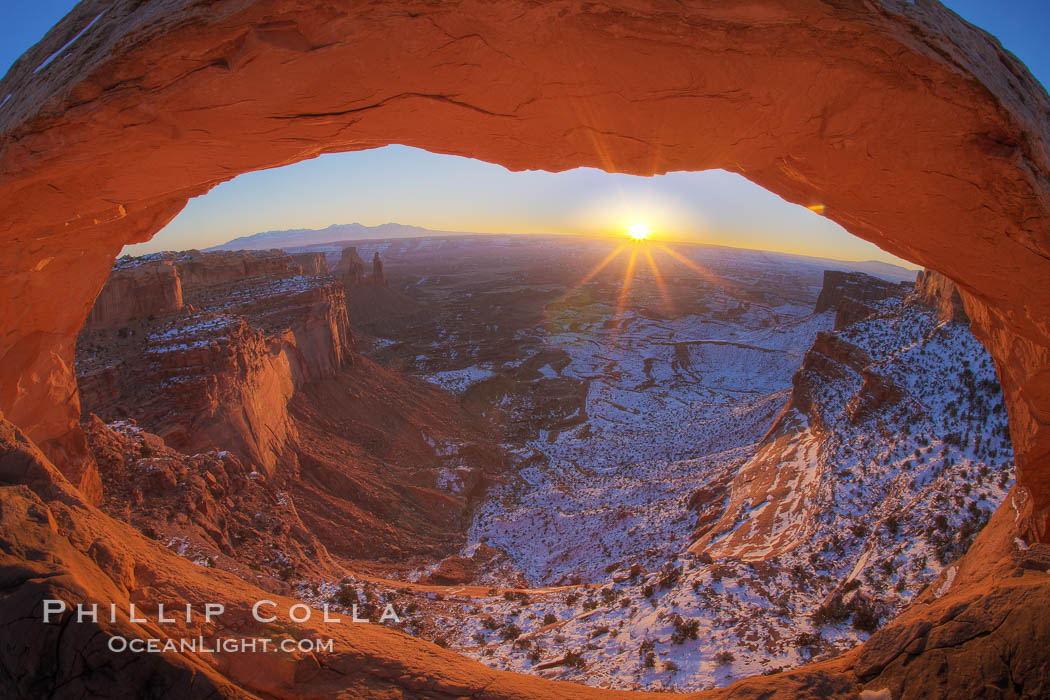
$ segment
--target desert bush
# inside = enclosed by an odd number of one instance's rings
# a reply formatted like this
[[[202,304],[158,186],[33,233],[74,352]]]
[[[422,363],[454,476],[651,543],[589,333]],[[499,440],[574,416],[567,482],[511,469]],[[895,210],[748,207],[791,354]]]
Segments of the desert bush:
[[[671,637],[672,644],[679,645],[683,644],[688,639],[692,639],[696,640],[698,637],[699,621],[695,619],[683,619],[680,615],[676,615],[673,621],[675,629]]]
[[[850,612],[843,603],[841,597],[836,595],[826,603],[821,605],[817,609],[812,615],[813,625],[820,626],[839,623],[849,618]]]
[[[855,630],[871,633],[875,631],[879,625],[879,617],[877,613],[868,601],[860,596],[852,600],[853,616],[852,624]]]
[[[576,669],[582,669],[586,667],[586,663],[583,658],[582,652],[574,650],[566,651],[565,658],[565,663],[568,667]]]
[[[681,577],[682,573],[682,569],[679,567],[667,567],[661,574],[658,582],[661,589],[668,589],[673,587]]]
[[[346,609],[350,609],[355,604],[359,604],[359,596],[355,587],[348,584],[342,584],[336,593],[332,597],[332,602]]]
[[[795,646],[800,649],[803,648],[817,646],[822,642],[822,635],[818,632],[803,632],[796,636],[794,640]]]
[[[887,517],[885,522],[887,531],[892,535],[897,535],[899,530],[899,523],[898,519],[895,515],[891,515]]]

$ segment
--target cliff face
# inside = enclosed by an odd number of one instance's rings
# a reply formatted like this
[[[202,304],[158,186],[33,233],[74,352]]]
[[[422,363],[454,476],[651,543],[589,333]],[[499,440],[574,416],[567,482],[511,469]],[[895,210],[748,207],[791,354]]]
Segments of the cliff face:
[[[294,262],[300,266],[301,274],[308,275],[328,275],[330,272],[326,257],[323,253],[298,253],[290,255]]]
[[[221,254],[176,254],[199,283],[187,291],[188,306],[176,314],[128,321],[119,328],[85,329],[80,338],[77,367],[85,419],[96,448],[119,442],[94,416],[122,431],[127,420],[184,454],[227,453],[245,472],[296,503],[296,517],[334,553],[349,557],[442,551],[461,535],[474,501],[502,466],[502,456],[482,425],[442,392],[411,381],[359,358],[348,322],[344,286],[328,276],[288,276],[288,255],[247,255],[241,264],[232,253]],[[136,500],[115,475],[135,470],[127,464],[117,466],[109,453],[102,485]],[[442,487],[441,469],[455,469],[471,487],[453,493]],[[208,557],[232,556],[217,535],[197,542]],[[186,530],[173,525],[167,537],[183,537]],[[242,571],[245,561],[233,556],[230,564]],[[117,508],[117,499],[107,491],[107,507]],[[133,508],[139,522],[147,522],[146,512]],[[275,567],[265,561],[255,561],[256,570]],[[309,538],[298,537],[296,547],[307,547]],[[239,269],[249,277],[231,277]]]
[[[970,496],[967,473],[980,471],[1005,491],[1013,469],[1006,433],[1005,406],[992,364],[963,321],[943,321],[939,304],[929,305],[895,295],[872,303],[870,315],[834,332],[819,332],[795,375],[789,399],[758,446],[757,451],[726,484],[698,491],[691,505],[699,513],[693,550],[715,556],[763,559],[779,556],[830,536],[840,550],[842,533],[851,530],[863,549],[881,552],[888,544],[877,536],[864,542],[872,517],[914,518],[916,534],[930,529],[916,504],[934,499],[929,493],[958,491],[960,501]],[[969,542],[942,542],[936,545],[943,565],[963,552]],[[907,504],[908,514],[897,511]]]
[[[343,249],[340,259],[333,273],[337,279],[338,279],[347,287],[360,285],[364,280],[365,263],[357,251],[357,247],[348,247]]]
[[[139,265],[116,265],[99,295],[86,322],[87,328],[99,328],[117,325],[126,321],[151,316],[164,316],[179,312],[183,305],[182,286],[178,269],[170,261],[154,261]]]
[[[184,291],[188,295],[197,290],[224,283],[228,283],[259,276],[284,277],[302,274],[301,264],[296,262],[289,254],[279,250],[267,251],[221,251],[204,253],[193,251],[166,254],[171,256],[181,278]]]
[[[247,463],[271,473],[281,461],[295,460],[286,454],[296,435],[286,409],[294,392],[306,384],[334,376],[341,368],[353,363],[354,349],[342,287],[326,277],[288,277],[290,259],[287,255],[227,254],[184,255],[176,262],[151,262],[131,270],[161,266],[193,281],[186,294],[195,302],[193,309],[159,318],[138,315],[118,330],[89,327],[81,334],[77,364],[84,416],[94,413],[109,419],[132,417],[173,446],[183,450],[232,449]]]
[[[825,270],[822,289],[815,306],[814,313],[820,313],[830,310],[836,310],[835,329],[843,328],[869,315],[874,311],[876,302],[891,298],[903,298],[910,290],[910,285],[891,283],[866,273]]]
[[[918,273],[915,285],[914,297],[916,301],[934,310],[942,321],[965,322],[969,321],[959,290],[956,284],[940,273],[929,270],[923,270]]]

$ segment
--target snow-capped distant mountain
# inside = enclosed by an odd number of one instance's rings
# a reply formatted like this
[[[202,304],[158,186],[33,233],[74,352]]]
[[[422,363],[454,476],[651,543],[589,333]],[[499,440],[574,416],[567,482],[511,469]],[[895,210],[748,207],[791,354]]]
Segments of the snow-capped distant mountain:
[[[358,240],[409,238],[432,236],[447,236],[470,235],[461,232],[439,231],[416,226],[390,222],[375,226],[367,226],[359,223],[343,224],[335,224],[323,229],[293,229],[268,231],[236,238],[217,246],[205,249],[209,251],[224,250],[256,250],[278,248],[296,248],[343,241]]]

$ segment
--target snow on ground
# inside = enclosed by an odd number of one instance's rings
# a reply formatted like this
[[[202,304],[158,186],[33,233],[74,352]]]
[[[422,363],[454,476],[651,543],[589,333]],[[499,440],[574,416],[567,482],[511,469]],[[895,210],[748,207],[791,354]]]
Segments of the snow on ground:
[[[853,424],[846,406],[860,386],[860,375],[824,380],[816,398],[828,432],[817,434],[803,420],[783,464],[788,496],[775,503],[759,494],[744,502],[737,524],[721,537],[746,537],[738,555],[716,559],[687,553],[696,516],[685,503],[693,489],[733,476],[754,458],[758,443],[788,399],[792,377],[817,332],[832,327],[831,314],[788,316],[775,328],[692,317],[656,321],[628,311],[619,324],[607,324],[610,307],[552,327],[547,343],[567,351],[571,359],[559,375],[589,380],[584,424],[509,447],[521,454],[541,454],[478,506],[463,556],[470,556],[482,542],[507,555],[480,583],[495,586],[510,584],[509,572],[520,572],[532,586],[582,584],[559,595],[490,597],[475,613],[439,620],[451,646],[489,665],[607,687],[688,690],[725,685],[742,676],[787,668],[850,648],[909,601],[965,548],[1012,483],[1012,459],[1001,395],[989,357],[964,324],[939,323],[929,311],[893,302],[874,318],[837,333],[871,355],[873,370],[905,388],[904,398]],[[492,370],[472,367],[482,379]]]

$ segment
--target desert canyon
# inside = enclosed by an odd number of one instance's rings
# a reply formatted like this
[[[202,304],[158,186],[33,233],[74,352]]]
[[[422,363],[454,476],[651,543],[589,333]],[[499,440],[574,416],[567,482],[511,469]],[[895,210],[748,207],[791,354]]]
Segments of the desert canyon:
[[[931,0],[760,0],[746,4],[385,2],[350,7],[309,0],[84,0],[0,79],[0,572],[0,688],[7,697],[294,698],[600,698],[674,689],[701,697],[1046,697],[1050,688],[1050,219],[1050,96],[996,40]],[[535,236],[431,236],[253,247],[250,237],[215,249],[116,258],[124,245],[149,239],[192,198],[241,173],[394,142],[524,169],[596,168],[639,175],[720,167],[740,174],[798,205],[816,205],[847,230],[925,268],[918,275],[756,251]],[[112,654],[106,640],[115,636],[331,637],[332,652]],[[120,614],[96,622],[40,621],[42,600],[119,603]],[[299,603],[375,615],[388,605],[402,613],[395,624],[341,624],[287,615]],[[195,618],[165,628],[149,618],[158,608],[216,600],[228,610],[218,625]],[[283,613],[268,623],[250,615],[260,598]],[[666,253],[663,277],[643,260]]]

